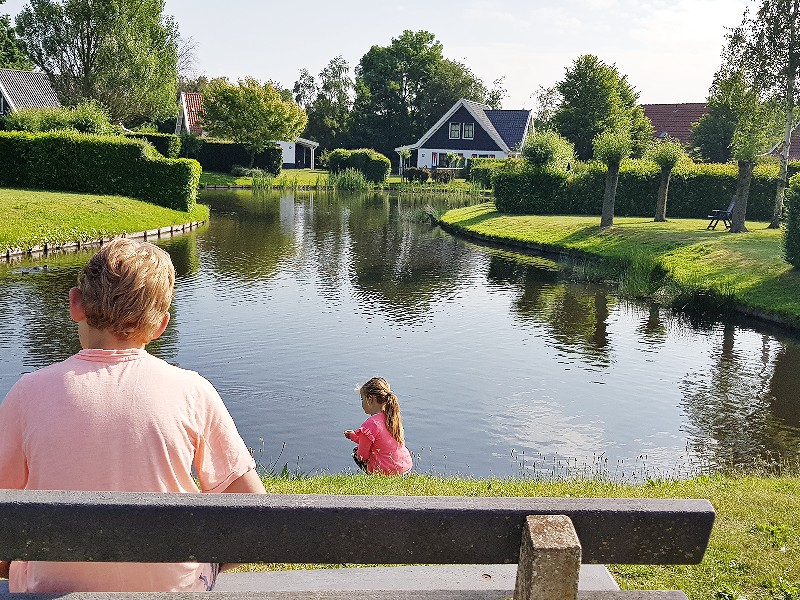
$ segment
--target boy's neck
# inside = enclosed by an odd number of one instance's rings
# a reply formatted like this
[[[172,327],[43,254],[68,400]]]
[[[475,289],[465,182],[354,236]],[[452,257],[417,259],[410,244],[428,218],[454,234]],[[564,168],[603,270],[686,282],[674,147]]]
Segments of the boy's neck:
[[[89,349],[121,350],[136,349],[144,349],[145,343],[130,339],[123,339],[116,336],[107,330],[95,328],[88,325],[84,322],[79,323],[79,337],[82,349]]]

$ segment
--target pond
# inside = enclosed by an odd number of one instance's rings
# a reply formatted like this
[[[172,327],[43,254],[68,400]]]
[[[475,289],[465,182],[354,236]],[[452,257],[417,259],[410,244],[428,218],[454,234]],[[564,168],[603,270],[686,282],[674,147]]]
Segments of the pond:
[[[419,471],[448,475],[500,476],[597,475],[617,478],[682,477],[733,465],[761,465],[777,459],[797,461],[800,437],[800,346],[796,336],[751,322],[700,322],[659,307],[618,298],[614,288],[569,280],[547,259],[473,244],[450,235],[421,218],[421,209],[430,203],[440,210],[471,201],[467,198],[442,200],[376,194],[348,196],[294,192],[257,194],[247,191],[206,191],[200,199],[213,207],[210,224],[192,233],[159,243],[171,253],[178,275],[172,320],[164,336],[148,347],[156,356],[205,375],[219,390],[245,439],[265,469],[309,473],[351,471],[351,444],[341,433],[364,421],[355,387],[374,375],[386,376],[400,399],[407,440]],[[0,398],[21,374],[66,357],[80,349],[66,309],[66,294],[89,253],[77,253],[0,266]]]

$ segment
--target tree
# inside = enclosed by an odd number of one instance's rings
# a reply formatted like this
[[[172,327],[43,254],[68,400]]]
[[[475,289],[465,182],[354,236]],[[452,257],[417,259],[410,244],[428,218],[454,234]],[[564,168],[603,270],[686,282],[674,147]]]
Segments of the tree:
[[[783,200],[786,184],[789,152],[797,102],[797,79],[800,72],[800,0],[760,0],[760,6],[753,17],[746,9],[741,24],[728,35],[728,45],[724,59],[727,64],[741,67],[756,90],[763,96],[772,96],[779,99],[785,115],[783,145],[780,156],[780,172],[770,228],[779,228],[783,213]]]
[[[631,154],[633,143],[629,131],[624,130],[607,130],[597,135],[593,141],[594,154],[596,159],[604,163],[607,167],[607,174],[601,216],[600,228],[609,227],[613,225],[615,198],[621,162]]]
[[[361,59],[356,69],[355,98],[350,130],[352,144],[374,148],[387,155],[392,155],[394,146],[415,141],[423,134],[461,97],[480,102],[499,102],[505,94],[501,81],[494,81],[495,89],[490,92],[465,64],[444,58],[442,45],[431,32],[406,30],[387,46],[373,46]]]
[[[308,123],[303,136],[318,142],[323,150],[329,150],[346,145],[351,112],[353,104],[353,82],[350,76],[350,66],[343,57],[337,56],[320,72],[318,83],[306,69],[301,70],[299,79],[294,85],[293,90],[295,101],[308,112]]]
[[[668,135],[666,138],[654,143],[648,151],[648,157],[659,166],[661,173],[661,179],[658,194],[654,221],[659,222],[666,222],[666,212],[668,191],[672,171],[677,164],[685,155],[684,149],[680,141],[670,138]]]
[[[127,122],[143,118],[159,120],[175,115],[179,36],[177,26],[172,18],[164,15],[164,0],[111,0],[104,2],[89,0],[30,0],[17,17],[16,22],[20,38],[33,63],[47,74],[62,102],[70,106],[93,98],[109,108],[112,119]]]
[[[203,100],[203,108],[201,116],[203,128],[214,136],[230,139],[244,145],[250,153],[250,167],[253,163],[255,155],[280,140],[296,140],[305,127],[307,120],[306,113],[291,99],[284,99],[280,91],[270,82],[262,84],[252,78],[245,78],[234,85],[221,81],[209,89]]]
[[[17,38],[14,27],[11,26],[9,15],[0,15],[0,68],[27,70],[32,69],[33,65],[27,56],[25,52],[23,44]],[[0,0],[0,5],[4,4],[5,0]]]
[[[743,72],[739,68],[731,71],[727,66],[720,69],[715,75],[707,101],[708,113],[692,125],[691,145],[695,154],[704,161],[724,163],[730,159],[730,146],[737,122],[743,110],[743,104],[746,93],[746,84]]]
[[[594,137],[607,130],[628,131],[634,156],[642,156],[651,140],[653,131],[652,125],[638,102],[638,94],[628,82],[626,76],[620,75],[615,65],[608,65],[593,55],[584,55],[577,58],[566,72],[564,79],[555,85],[558,96],[557,107],[552,116],[552,124],[559,133],[574,143],[578,157],[583,161],[592,157]],[[539,95],[546,100],[551,93],[546,89]]]

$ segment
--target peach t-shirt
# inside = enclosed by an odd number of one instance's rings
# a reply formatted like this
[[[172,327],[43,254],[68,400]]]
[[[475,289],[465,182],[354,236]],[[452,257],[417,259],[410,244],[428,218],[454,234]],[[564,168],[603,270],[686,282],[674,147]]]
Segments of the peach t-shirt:
[[[0,406],[0,489],[117,491],[200,493],[191,475],[194,465],[203,492],[222,491],[233,481],[256,466],[215,388],[199,374],[173,366],[141,350],[91,350],[84,350],[66,360],[23,376],[12,388]],[[131,591],[184,591],[205,590],[214,579],[210,564],[74,563],[16,562],[11,564],[10,592]]]

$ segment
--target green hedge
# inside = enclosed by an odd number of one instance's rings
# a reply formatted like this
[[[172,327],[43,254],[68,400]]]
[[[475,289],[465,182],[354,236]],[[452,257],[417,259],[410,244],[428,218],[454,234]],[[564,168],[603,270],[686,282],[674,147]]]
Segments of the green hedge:
[[[102,136],[82,134],[74,132],[59,132],[35,134],[24,132],[0,132],[0,186],[128,196],[178,210],[189,211],[195,203],[201,171],[200,165],[195,160],[162,158],[147,142],[117,136]]]
[[[182,145],[180,137],[172,134],[154,133],[143,133],[137,132],[135,133],[125,133],[126,137],[145,140],[151,143],[160,154],[167,158],[176,158],[180,157],[181,149]]]
[[[384,183],[391,169],[391,162],[387,157],[371,149],[348,150],[339,148],[329,152],[328,159],[330,173],[338,173],[348,169],[354,169],[362,172],[367,180],[373,183]]]
[[[523,163],[515,168],[493,169],[492,184],[498,210],[511,213],[600,215],[605,185],[606,167],[598,162],[578,163],[568,174],[562,187],[555,186],[552,175],[542,171],[537,171]],[[716,164],[701,164],[690,163],[678,165],[673,172],[670,183],[666,218],[705,218],[711,209],[726,208],[736,191],[737,167],[734,163]],[[622,163],[616,196],[615,216],[654,216],[661,171],[656,164],[644,160],[627,160]],[[751,184],[747,212],[748,220],[771,220],[778,173],[777,165],[763,164],[756,167]]]
[[[796,174],[790,179],[785,198],[785,217],[783,237],[784,247],[784,254],[785,260],[796,268],[800,267],[800,174]]]
[[[183,139],[182,156],[196,159],[204,170],[211,171],[229,173],[234,165],[250,165],[250,154],[244,145],[229,141],[196,137],[192,136],[190,140]],[[280,173],[282,166],[282,149],[276,145],[256,154],[253,163],[253,168],[258,168],[266,171],[277,177]]]

